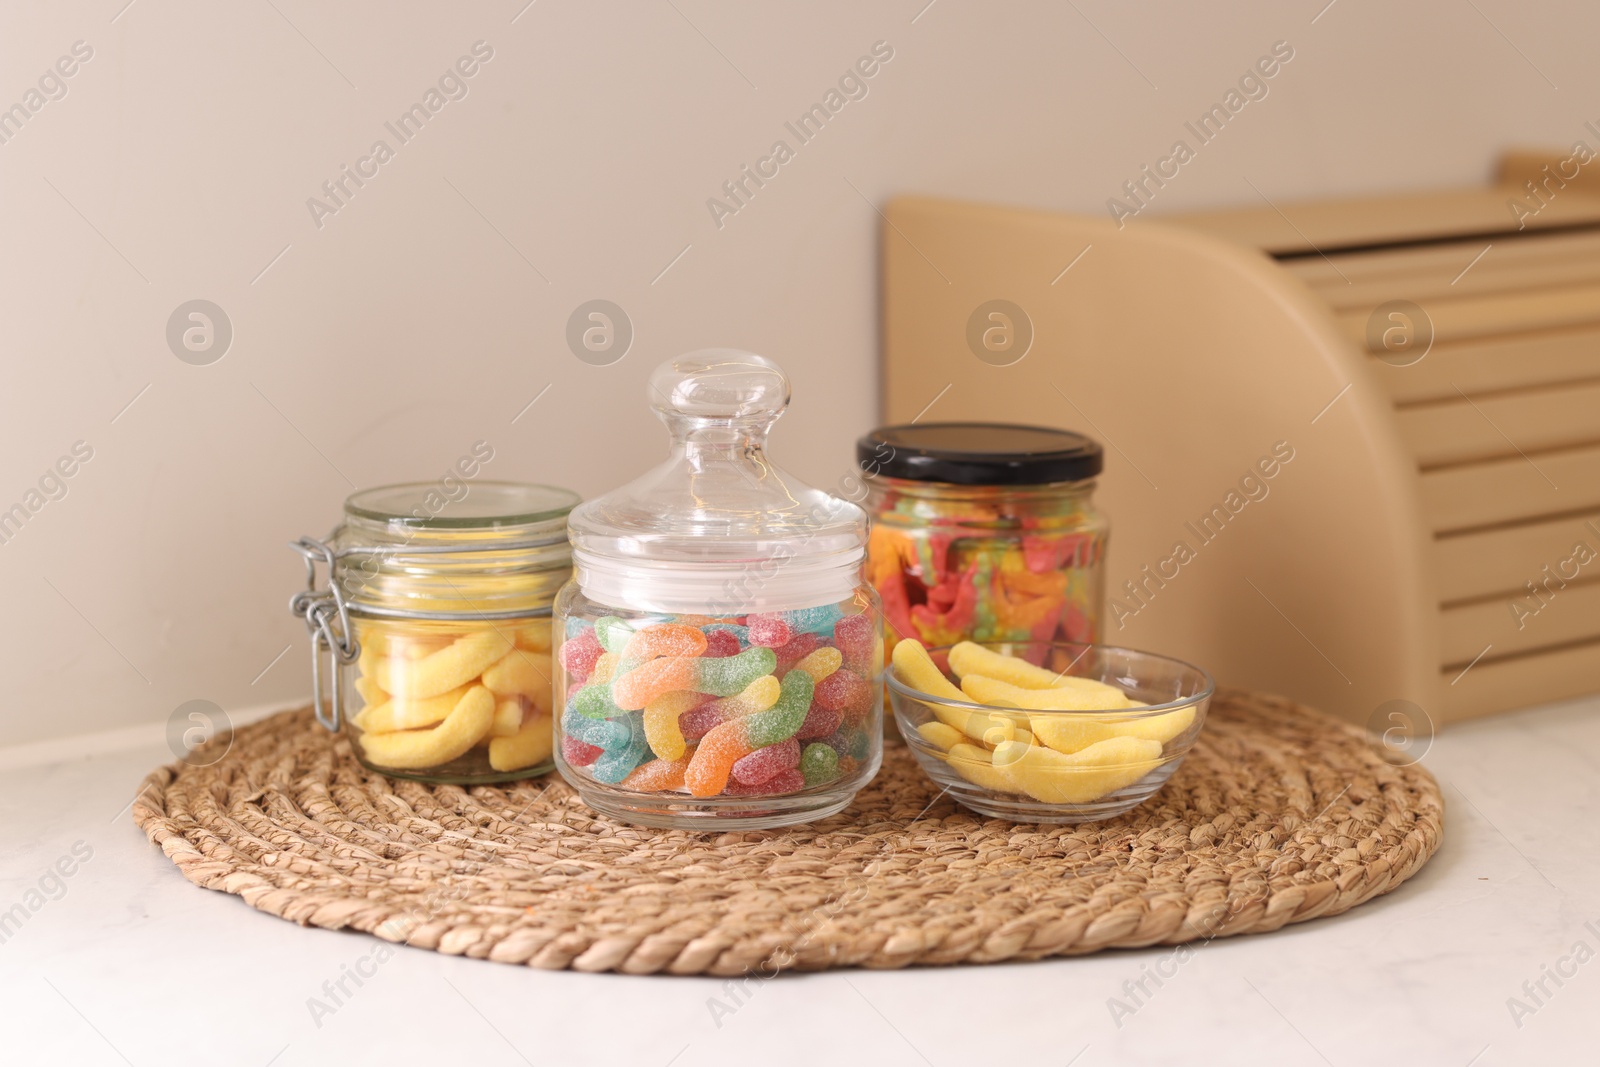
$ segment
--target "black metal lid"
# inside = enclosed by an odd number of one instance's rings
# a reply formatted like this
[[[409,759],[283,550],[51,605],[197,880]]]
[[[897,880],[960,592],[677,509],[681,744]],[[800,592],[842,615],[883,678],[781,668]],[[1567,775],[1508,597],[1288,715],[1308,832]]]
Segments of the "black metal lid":
[[[1101,444],[1084,435],[1069,431],[1029,425],[949,422],[880,427],[857,441],[857,461],[869,475],[967,485],[1033,485],[1087,480],[1098,475],[1104,466]]]

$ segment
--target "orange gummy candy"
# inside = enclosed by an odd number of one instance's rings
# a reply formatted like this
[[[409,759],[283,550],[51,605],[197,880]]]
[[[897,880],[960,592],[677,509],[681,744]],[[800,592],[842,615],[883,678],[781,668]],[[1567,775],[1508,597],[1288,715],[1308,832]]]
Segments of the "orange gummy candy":
[[[641,710],[659,695],[674,690],[687,690],[696,688],[698,660],[693,657],[663,656],[642,664],[614,679],[612,683],[612,698],[618,708],[624,710]]]

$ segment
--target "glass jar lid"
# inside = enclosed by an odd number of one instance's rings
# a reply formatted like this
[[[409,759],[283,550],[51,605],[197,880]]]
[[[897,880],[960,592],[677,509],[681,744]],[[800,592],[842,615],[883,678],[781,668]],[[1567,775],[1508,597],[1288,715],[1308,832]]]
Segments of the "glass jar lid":
[[[332,580],[354,612],[382,617],[480,619],[546,613],[569,573],[571,556],[565,529],[566,516],[581,499],[569,490],[544,485],[453,479],[385,486],[356,492],[345,502],[345,520],[330,539],[334,557]]]
[[[806,484],[774,465],[764,453],[768,431],[790,403],[790,383],[777,364],[758,355],[731,349],[707,349],[663,362],[651,375],[646,393],[650,405],[672,438],[668,460],[628,484],[575,508],[568,521],[577,578],[586,594],[601,601],[668,611],[776,610],[836,602],[851,594],[866,541],[867,516],[860,507]]]
[[[1103,469],[1103,450],[1096,440],[1075,432],[1039,426],[996,423],[947,422],[880,427],[857,441],[857,461],[868,475],[966,485],[1036,485],[1081,481],[1096,477]]]
[[[347,518],[369,528],[405,531],[408,536],[421,530],[500,530],[514,526],[535,526],[564,518],[581,499],[568,489],[543,485],[497,481],[470,481],[452,478],[435,482],[394,484],[360,491],[346,499],[344,507]]]

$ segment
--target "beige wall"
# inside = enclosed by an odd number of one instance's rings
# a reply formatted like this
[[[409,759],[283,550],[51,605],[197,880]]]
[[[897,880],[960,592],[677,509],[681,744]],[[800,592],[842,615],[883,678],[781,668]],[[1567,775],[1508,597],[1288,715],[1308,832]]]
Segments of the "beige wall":
[[[691,347],[740,345],[777,358],[793,375],[796,401],[773,441],[777,459],[817,483],[835,485],[877,409],[874,204],[903,191],[1096,212],[1279,40],[1295,55],[1258,99],[1163,190],[1151,213],[1253,201],[1247,178],[1273,199],[1481,182],[1508,143],[1569,143],[1600,110],[1600,78],[1587,54],[1600,14],[1575,2],[1526,10],[1502,0],[1385,5],[1339,0],[1312,25],[1319,3],[1155,5],[959,2],[784,4],[636,3],[434,4],[192,3],[104,0],[92,5],[10,2],[0,9],[0,107],[39,105],[0,145],[0,359],[0,506],[43,504],[0,549],[2,743],[159,721],[191,698],[243,709],[306,692],[305,636],[284,606],[302,577],[285,541],[330,527],[350,486],[434,476],[481,439],[496,450],[487,473],[600,492],[657,458],[662,436],[642,404],[643,378],[657,361]],[[613,366],[586,366],[563,341],[568,314],[593,297],[621,304],[637,329],[631,352]],[[192,298],[219,304],[236,334],[223,359],[204,367],[179,361],[165,339],[169,315]],[[480,40],[494,52],[408,144],[384,129]],[[809,144],[785,129],[881,40],[894,53]],[[738,213],[715,222],[706,200],[783,138],[795,153]],[[314,221],[306,201],[383,138],[395,152],[340,210]],[[78,442],[92,453],[47,501],[28,492]]]

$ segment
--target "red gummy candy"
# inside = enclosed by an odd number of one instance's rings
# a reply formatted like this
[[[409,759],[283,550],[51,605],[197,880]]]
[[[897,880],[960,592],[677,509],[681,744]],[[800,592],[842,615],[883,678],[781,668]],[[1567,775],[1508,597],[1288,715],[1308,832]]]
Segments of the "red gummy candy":
[[[830,708],[814,700],[808,710],[806,718],[795,735],[797,739],[806,740],[829,737],[839,728],[843,719],[843,709],[838,707]]]
[[[708,703],[692,709],[681,714],[679,720],[679,728],[686,740],[693,741],[701,739],[724,720],[720,709]]]
[[[731,775],[734,780],[744,785],[756,785],[767,782],[782,772],[799,767],[801,750],[797,740],[791,738],[785,741],[759,749],[735,761],[732,767]]]
[[[869,709],[872,701],[872,685],[863,678],[848,668],[842,668],[818,682],[813,693],[815,703],[843,715],[860,715]]]
[[[706,633],[707,646],[703,656],[709,658],[725,658],[735,655],[741,651],[740,642],[735,634],[727,630],[713,630]]]
[[[747,640],[751,646],[764,647],[777,649],[789,643],[794,636],[792,630],[787,621],[780,616],[752,614],[749,618]]]
[[[835,645],[843,655],[843,665],[858,674],[870,674],[876,634],[872,619],[867,613],[843,617],[835,624],[833,632]]]
[[[776,649],[777,663],[774,672],[780,679],[802,659],[823,645],[822,637],[814,633],[807,632],[800,634]]]
[[[723,790],[724,795],[737,796],[770,796],[800,791],[805,787],[804,776],[798,768],[781,772],[765,782],[753,785],[748,785],[730,779]]]
[[[559,654],[560,663],[569,676],[580,681],[586,681],[592,673],[596,662],[604,650],[594,632],[591,628],[583,632],[579,637],[565,641],[562,645]]]
[[[591,765],[603,754],[604,750],[597,746],[593,746],[579,740],[575,737],[569,735],[563,737],[561,749],[563,758],[570,766],[583,767]]]

